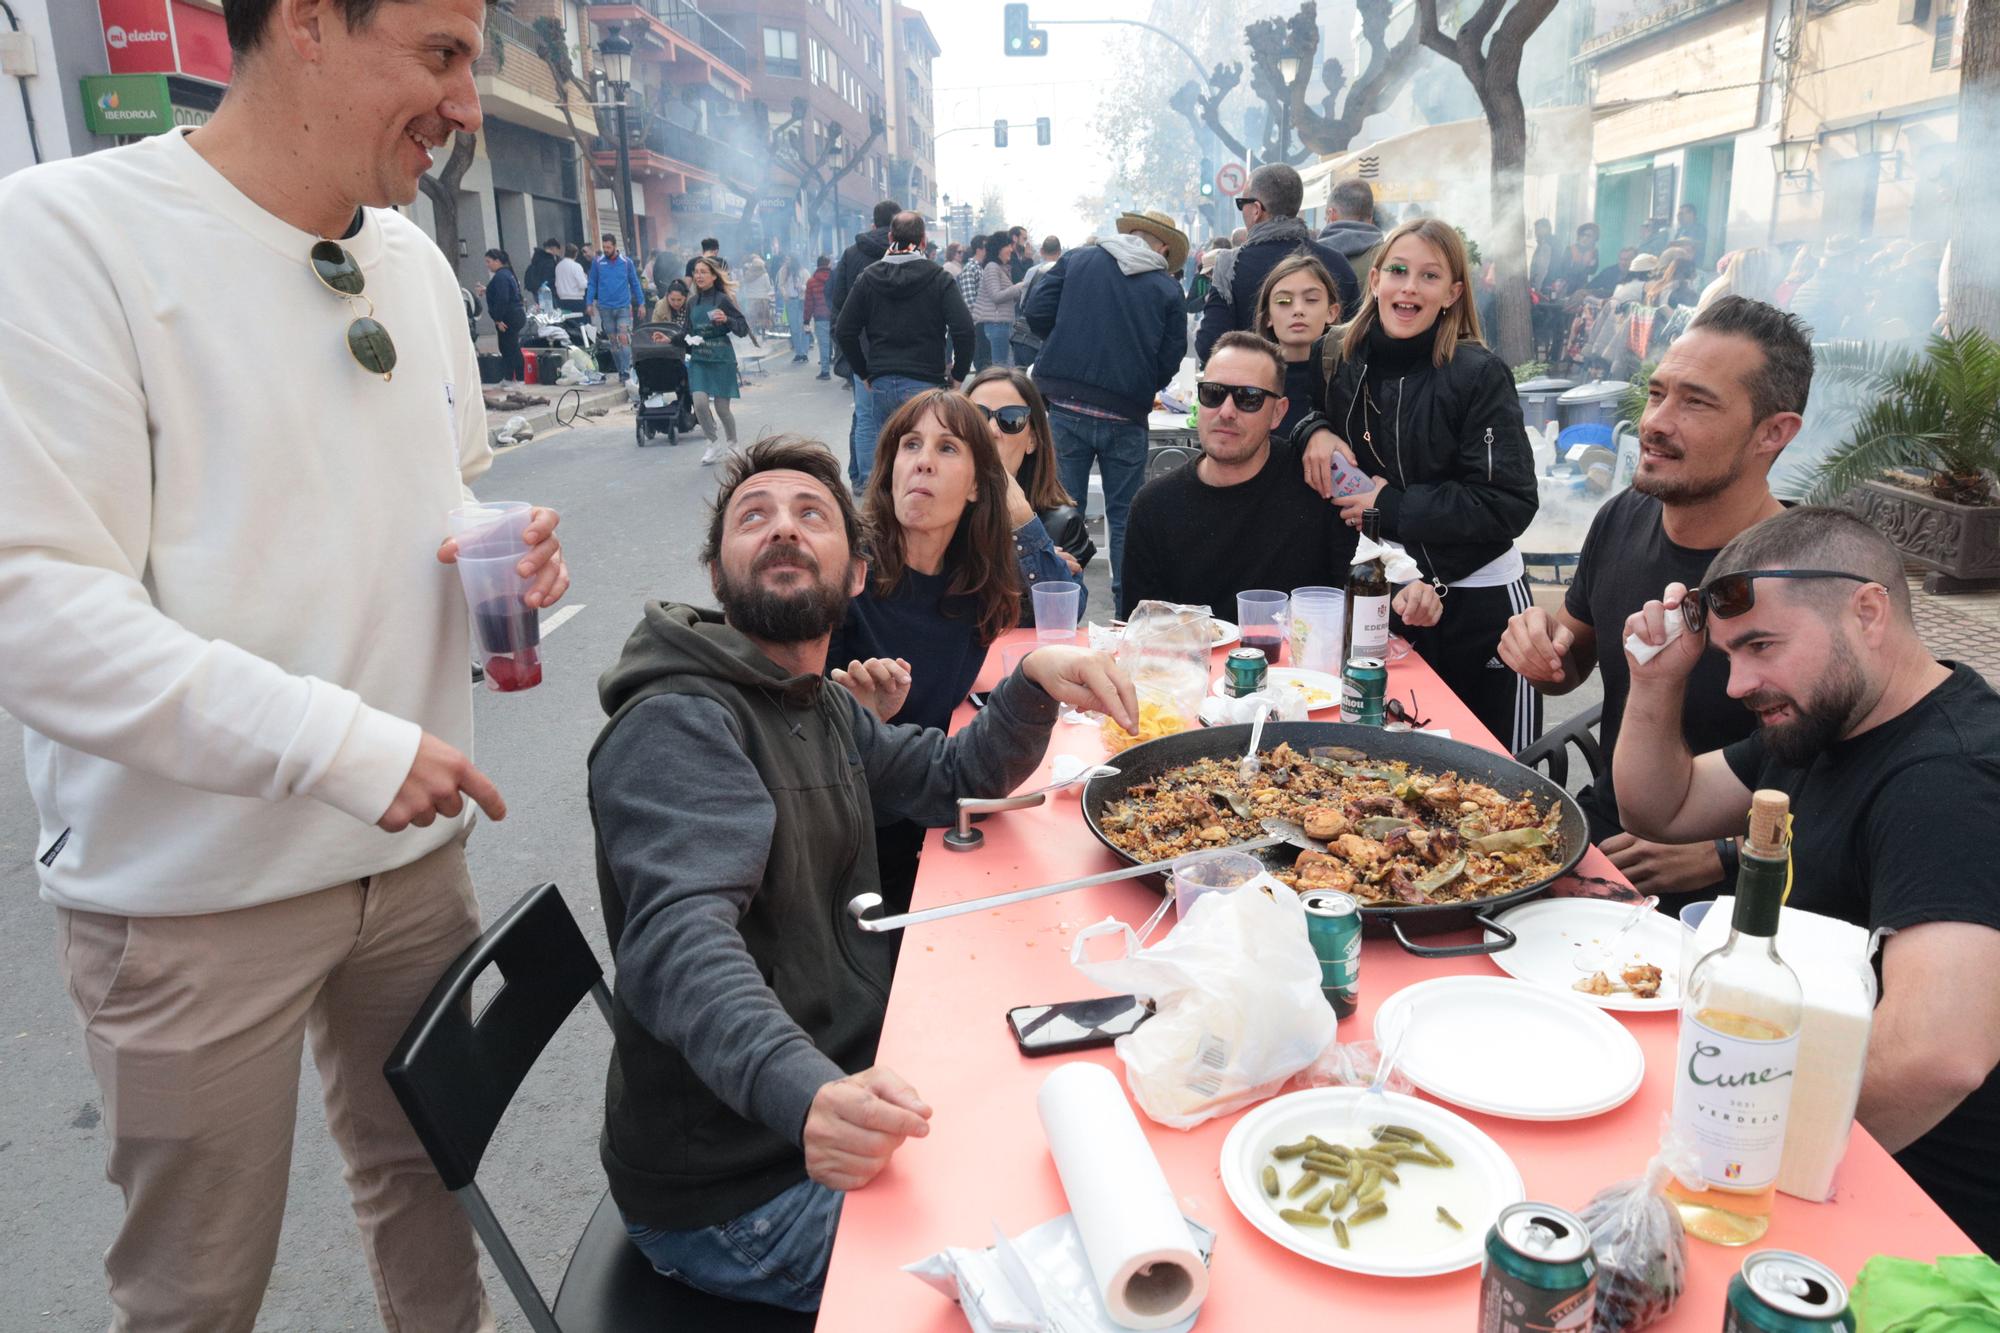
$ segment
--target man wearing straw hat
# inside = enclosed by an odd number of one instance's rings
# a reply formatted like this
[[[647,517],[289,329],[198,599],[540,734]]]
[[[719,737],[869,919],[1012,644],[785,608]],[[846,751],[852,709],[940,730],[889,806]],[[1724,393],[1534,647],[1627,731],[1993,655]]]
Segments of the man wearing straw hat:
[[[1182,290],[1176,277],[1188,256],[1189,239],[1163,212],[1125,213],[1117,220],[1117,236],[1069,251],[1034,284],[1024,311],[1028,327],[1045,341],[1036,365],[1036,380],[1048,400],[1061,481],[1071,495],[1085,497],[1093,463],[1102,475],[1109,535],[1114,604],[1119,598],[1126,519],[1133,499],[1145,478],[1148,418],[1156,393],[1170,383],[1186,353],[1187,333]]]

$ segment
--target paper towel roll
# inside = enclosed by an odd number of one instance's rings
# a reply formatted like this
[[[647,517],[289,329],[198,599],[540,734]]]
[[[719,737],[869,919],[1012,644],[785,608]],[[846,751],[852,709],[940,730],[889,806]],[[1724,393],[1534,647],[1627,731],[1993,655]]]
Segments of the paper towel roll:
[[[1038,1096],[1038,1108],[1052,1154],[1105,1307],[1120,1326],[1136,1329],[1162,1329],[1188,1318],[1205,1299],[1209,1278],[1176,1200],[1115,1076],[1104,1067],[1084,1061],[1059,1066],[1044,1082]]]

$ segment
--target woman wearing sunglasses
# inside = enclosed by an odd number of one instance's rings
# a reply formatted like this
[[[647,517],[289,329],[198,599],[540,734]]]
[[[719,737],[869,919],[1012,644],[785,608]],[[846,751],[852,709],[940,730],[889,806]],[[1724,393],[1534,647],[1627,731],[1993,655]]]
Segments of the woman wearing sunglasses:
[[[1051,431],[1044,399],[1027,375],[1018,369],[991,367],[972,378],[965,391],[986,422],[988,435],[1008,476],[1007,507],[1022,581],[1021,624],[1033,625],[1032,588],[1036,582],[1076,580],[1096,552],[1084,516],[1058,479]],[[1087,601],[1087,588],[1080,592],[1079,615]]]
[[[972,686],[995,639],[1017,624],[1022,590],[1007,511],[1009,478],[978,410],[957,391],[939,388],[919,392],[892,416],[878,439],[878,463],[871,471],[861,504],[872,535],[868,581],[831,637],[827,657],[831,677],[845,685],[854,679],[883,720],[943,729]],[[902,821],[876,830],[885,902],[906,908],[924,830]],[[888,662],[900,667],[900,678],[889,679]]]
[[[1316,371],[1314,348],[1325,333],[1342,319],[1338,291],[1331,273],[1312,254],[1301,252],[1280,261],[1268,272],[1257,298],[1257,332],[1278,345],[1286,365],[1285,390],[1288,408],[1275,433],[1287,437],[1312,410],[1312,379]]]
[[[1368,288],[1354,318],[1338,336],[1330,332],[1314,347],[1313,412],[1298,427],[1307,482],[1357,527],[1364,509],[1380,509],[1382,536],[1403,546],[1444,597],[1441,622],[1408,633],[1412,645],[1486,726],[1513,751],[1530,744],[1540,732],[1541,698],[1496,652],[1510,617],[1531,605],[1522,562],[1513,544],[1539,507],[1533,467],[1512,374],[1502,360],[1482,344],[1464,243],[1454,227],[1436,218],[1406,221],[1385,238],[1368,276]],[[1373,478],[1372,489],[1335,499],[1331,460],[1338,454],[1357,464]]]
[[[688,361],[690,385],[695,397],[695,413],[708,444],[701,461],[705,465],[715,463],[727,450],[718,447],[716,417],[720,416],[729,451],[737,446],[737,431],[730,402],[741,396],[737,358],[729,336],[748,337],[751,326],[734,299],[735,288],[726,267],[707,255],[693,261],[693,280],[697,291],[689,307],[690,331],[702,341],[691,349]]]

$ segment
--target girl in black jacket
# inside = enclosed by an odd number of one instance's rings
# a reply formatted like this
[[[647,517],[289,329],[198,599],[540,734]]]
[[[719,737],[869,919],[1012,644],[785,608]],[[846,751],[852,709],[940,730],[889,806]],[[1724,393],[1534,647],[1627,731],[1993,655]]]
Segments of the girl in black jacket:
[[[1362,467],[1375,481],[1371,490],[1335,501],[1357,528],[1363,509],[1380,509],[1382,536],[1404,546],[1444,599],[1444,616],[1436,626],[1406,631],[1412,645],[1498,739],[1516,752],[1537,738],[1541,723],[1541,696],[1501,662],[1496,648],[1509,618],[1531,605],[1522,562],[1512,543],[1530,524],[1539,504],[1531,455],[1511,371],[1481,340],[1465,248],[1456,228],[1438,219],[1417,219],[1394,229],[1378,249],[1361,307],[1346,329],[1331,331],[1316,347],[1313,411],[1293,436],[1305,442],[1305,478],[1321,494],[1333,500],[1331,461],[1336,452]]]

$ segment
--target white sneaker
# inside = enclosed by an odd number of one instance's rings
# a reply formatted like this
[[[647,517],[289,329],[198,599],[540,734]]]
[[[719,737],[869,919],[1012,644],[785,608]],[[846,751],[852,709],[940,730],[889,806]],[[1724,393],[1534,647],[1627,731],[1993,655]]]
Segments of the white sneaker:
[[[712,465],[724,456],[727,451],[720,446],[710,445],[705,450],[700,461],[702,465]]]

